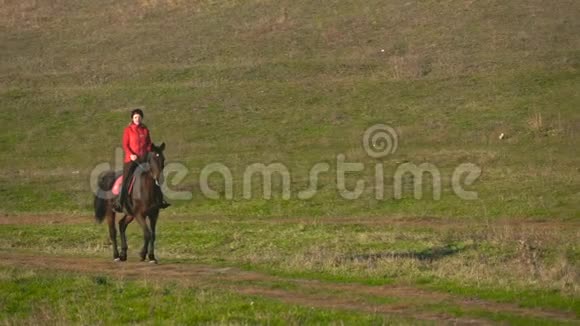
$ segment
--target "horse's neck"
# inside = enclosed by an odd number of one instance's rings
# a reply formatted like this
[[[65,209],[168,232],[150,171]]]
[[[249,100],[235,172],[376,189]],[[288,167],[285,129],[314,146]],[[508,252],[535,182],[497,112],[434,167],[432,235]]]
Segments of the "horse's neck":
[[[147,185],[152,184],[155,182],[155,181],[151,174],[149,173],[144,173],[139,176],[139,181]]]
[[[137,191],[144,191],[149,190],[153,192],[155,181],[155,180],[150,173],[146,172],[145,172],[138,175],[135,175],[135,185],[133,189],[133,194]]]

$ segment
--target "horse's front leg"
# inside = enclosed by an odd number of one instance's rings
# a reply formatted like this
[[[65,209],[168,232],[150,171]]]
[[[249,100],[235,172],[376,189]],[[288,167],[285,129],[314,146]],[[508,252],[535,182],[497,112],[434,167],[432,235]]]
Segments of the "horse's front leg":
[[[152,233],[149,226],[146,221],[144,216],[141,214],[137,214],[135,218],[141,227],[143,231],[144,241],[143,246],[140,252],[141,261],[145,261],[147,254],[149,245],[151,238],[151,233]]]
[[[113,255],[114,261],[119,261],[119,254],[117,245],[116,232],[115,218],[115,214],[111,209],[111,211],[107,213],[106,217],[109,230],[109,236],[112,244],[113,250]]]
[[[148,258],[150,263],[157,263],[157,259],[156,259],[154,251],[156,235],[156,230],[157,214],[153,214],[149,216],[149,217],[151,236],[150,238],[148,250]]]
[[[133,219],[134,218],[130,216],[124,215],[122,219],[119,220],[119,226],[121,242],[121,253],[119,257],[120,261],[126,261],[127,259],[127,252],[128,246],[126,236],[126,230],[128,225],[130,224]]]

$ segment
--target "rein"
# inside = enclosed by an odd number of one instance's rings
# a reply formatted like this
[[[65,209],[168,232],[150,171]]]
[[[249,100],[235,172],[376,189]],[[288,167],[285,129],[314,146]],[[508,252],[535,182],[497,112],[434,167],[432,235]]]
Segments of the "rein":
[[[151,169],[151,163],[149,163],[151,156],[155,152],[148,152],[143,161],[144,162],[137,162],[137,166],[136,169],[141,169],[141,171],[146,172],[150,171]],[[152,176],[152,177],[154,180],[156,185],[158,186],[160,185],[159,182],[158,178],[156,178]]]

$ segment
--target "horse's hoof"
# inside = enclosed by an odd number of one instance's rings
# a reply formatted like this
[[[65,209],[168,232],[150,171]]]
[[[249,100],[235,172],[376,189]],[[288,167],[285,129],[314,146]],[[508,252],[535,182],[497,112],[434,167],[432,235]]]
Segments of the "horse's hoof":
[[[123,256],[119,258],[118,259],[123,262],[127,260],[127,257],[123,257]]]
[[[156,260],[149,260],[149,263],[152,264],[158,264],[158,261]]]
[[[118,256],[116,259],[115,257],[113,261],[116,262],[120,262],[121,260]]]

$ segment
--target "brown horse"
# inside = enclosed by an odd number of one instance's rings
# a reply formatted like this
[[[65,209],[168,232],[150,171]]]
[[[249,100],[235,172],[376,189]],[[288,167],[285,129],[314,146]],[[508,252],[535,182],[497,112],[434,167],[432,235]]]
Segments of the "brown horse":
[[[95,218],[100,223],[106,219],[109,229],[109,234],[113,247],[113,255],[114,261],[126,261],[128,248],[126,236],[126,228],[135,218],[143,230],[144,238],[144,243],[140,252],[141,262],[148,258],[150,263],[157,263],[154,252],[154,246],[156,235],[156,225],[159,213],[159,208],[161,193],[159,182],[164,166],[165,159],[163,153],[165,146],[164,142],[158,147],[153,144],[152,149],[139,163],[134,173],[133,189],[127,200],[127,207],[124,215],[119,221],[119,227],[121,242],[121,252],[118,252],[115,221],[116,214],[113,208],[115,197],[111,190],[119,174],[112,171],[105,172],[99,177],[98,190],[94,200]]]

